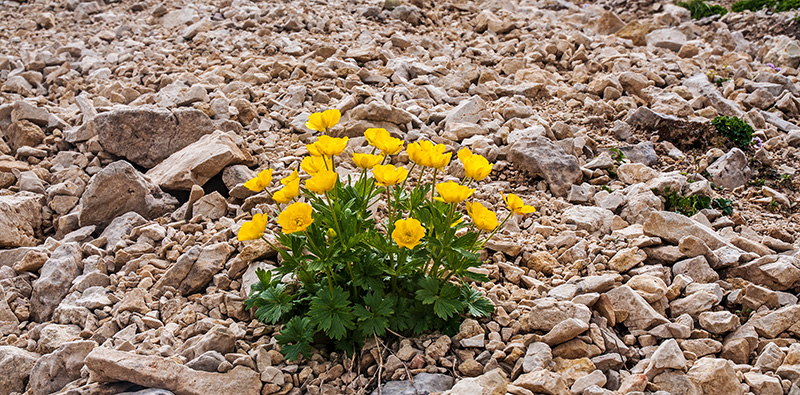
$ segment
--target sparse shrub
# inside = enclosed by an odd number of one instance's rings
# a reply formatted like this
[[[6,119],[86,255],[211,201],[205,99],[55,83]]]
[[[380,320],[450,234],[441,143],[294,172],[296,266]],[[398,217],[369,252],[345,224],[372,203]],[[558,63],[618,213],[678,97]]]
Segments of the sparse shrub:
[[[800,0],[739,0],[731,6],[731,11],[736,12],[740,12],[745,10],[756,11],[766,8],[772,9],[773,11],[778,12],[788,11],[800,8]]]
[[[266,169],[244,185],[252,190],[269,194],[278,207],[277,223],[283,232],[275,235],[280,245],[273,245],[283,259],[279,266],[271,271],[257,270],[258,280],[244,305],[255,310],[256,319],[271,324],[284,323],[276,338],[284,355],[291,360],[311,356],[312,343],[328,343],[350,354],[367,339],[390,332],[418,335],[429,330],[455,335],[464,316],[488,316],[495,308],[469,281],[488,281],[487,277],[471,269],[481,266],[479,252],[512,215],[523,215],[536,211],[514,194],[503,195],[507,211],[503,220],[479,202],[468,201],[474,190],[470,186],[488,176],[494,166],[483,157],[464,148],[457,155],[465,169],[465,178],[459,182],[437,182],[437,177],[449,163],[453,153],[446,153],[446,145],[422,141],[409,144],[406,150],[413,165],[408,169],[384,163],[403,149],[404,141],[393,137],[384,129],[367,129],[364,136],[373,148],[371,153],[354,153],[352,160],[362,170],[356,179],[340,180],[336,167],[349,139],[329,137],[326,132],[341,118],[338,109],[310,115],[307,127],[323,133],[315,143],[306,146],[310,154],[299,167],[311,177],[301,176],[297,170],[281,181],[282,189],[270,192],[272,169]],[[269,220],[266,215],[257,214],[243,224],[237,236],[242,241],[263,238]],[[376,215],[375,205],[382,201],[386,208]],[[423,174],[431,174],[431,182],[424,181]]]
[[[714,15],[719,15],[721,16],[727,14],[728,10],[723,6],[716,4],[709,4],[702,0],[691,0],[687,1],[680,1],[676,3],[679,6],[689,10],[693,19],[700,19]]]
[[[740,118],[733,116],[718,116],[711,121],[711,123],[721,135],[738,147],[743,149],[749,147],[753,137],[754,131],[752,127]]]
[[[669,187],[665,187],[663,195],[665,199],[665,210],[677,212],[686,216],[691,216],[704,209],[714,207],[718,209],[725,215],[730,215],[733,213],[732,202],[730,199],[720,198],[713,199],[707,196],[703,195],[684,196],[677,191],[672,191]],[[651,190],[656,194],[659,192],[655,188]]]

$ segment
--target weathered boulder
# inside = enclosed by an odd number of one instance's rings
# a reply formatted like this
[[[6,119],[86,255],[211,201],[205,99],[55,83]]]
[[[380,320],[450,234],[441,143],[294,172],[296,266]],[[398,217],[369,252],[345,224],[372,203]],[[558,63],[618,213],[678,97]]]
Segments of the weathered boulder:
[[[155,285],[155,289],[161,289],[168,286],[175,288],[184,295],[189,295],[199,290],[210,282],[215,274],[223,268],[229,256],[234,249],[227,241],[206,246],[195,246],[179,257],[177,261],[162,276]]]
[[[707,168],[710,177],[714,184],[723,188],[732,189],[746,184],[749,178],[751,171],[748,165],[749,160],[742,150],[734,148],[718,159]]]
[[[730,360],[705,357],[696,361],[687,373],[688,377],[695,385],[702,394],[715,394],[742,395],[744,392],[741,386],[741,382],[737,377],[733,364]]]
[[[580,183],[583,176],[576,157],[567,153],[560,147],[547,138],[539,136],[533,137],[523,136],[515,141],[509,148],[509,160],[518,167],[534,176],[542,177],[546,180],[553,194],[562,197],[566,197],[572,185]]]
[[[677,245],[682,237],[689,235],[695,236],[705,242],[708,247],[715,249],[732,246],[712,229],[688,217],[677,213],[665,211],[653,211],[648,217],[644,224],[643,230],[646,235],[659,237],[666,241]]]
[[[177,199],[164,192],[139,172],[129,163],[125,161],[116,161],[107,166],[92,177],[81,198],[80,203],[79,225],[84,226],[95,225],[101,228],[105,227],[117,217],[131,211],[135,212],[149,219],[157,217],[177,207]]]
[[[12,346],[0,346],[0,395],[8,395],[12,393],[21,393],[25,391],[26,385],[32,368],[36,362],[40,355]]]
[[[42,207],[45,203],[44,196],[28,192],[19,192],[12,195],[0,196],[0,247],[5,248],[12,247],[33,246],[38,244],[36,236],[41,226],[42,218]]]
[[[48,320],[57,306],[68,293],[74,279],[80,275],[83,269],[81,252],[76,243],[67,243],[57,248],[49,257],[42,268],[40,277],[32,285],[33,289],[31,299],[31,320],[41,322]]]
[[[201,111],[188,108],[181,108],[170,111],[166,109],[132,108],[125,108],[99,114],[90,121],[97,135],[99,142],[106,151],[115,155],[123,157],[138,165],[148,168],[152,168],[175,152],[195,142],[201,137],[214,131],[214,125],[210,118]]]
[[[156,184],[167,190],[181,190],[190,191],[193,185],[203,185],[229,165],[243,163],[252,165],[253,159],[248,150],[239,148],[244,145],[243,139],[234,132],[216,131],[202,137],[197,141],[174,153],[145,174]]]
[[[98,346],[96,342],[88,340],[63,343],[58,349],[48,354],[41,357],[32,368],[29,386],[29,390],[32,395],[47,395],[57,392],[61,389],[68,383],[81,377],[80,372],[84,365],[84,360],[91,350]]]

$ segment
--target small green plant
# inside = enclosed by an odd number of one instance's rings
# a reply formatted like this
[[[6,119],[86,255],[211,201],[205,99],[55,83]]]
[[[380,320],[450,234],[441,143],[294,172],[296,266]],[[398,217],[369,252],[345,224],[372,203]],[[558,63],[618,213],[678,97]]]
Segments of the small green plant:
[[[763,186],[766,184],[766,180],[762,178],[761,178],[750,181],[749,184],[752,186]]]
[[[718,116],[711,121],[711,123],[720,134],[738,147],[744,149],[748,148],[753,138],[754,130],[749,124],[740,118],[733,116]]]
[[[716,85],[721,87],[723,83],[731,80],[731,73],[727,65],[722,68],[722,70],[718,72],[714,70],[710,70],[706,72],[707,77],[710,81]]]
[[[617,164],[618,165],[622,164],[626,158],[623,152],[617,148],[615,147],[609,149],[612,155],[612,159],[614,159]]]
[[[796,13],[792,18],[791,21],[795,23],[800,22],[800,13]]]
[[[771,212],[776,213],[774,212],[779,212],[781,207],[780,203],[774,200],[772,200],[768,205],[768,210]]]
[[[423,141],[408,144],[406,151],[413,164],[409,169],[384,163],[403,149],[403,140],[391,137],[386,129],[370,128],[364,134],[372,149],[372,153],[354,153],[352,160],[362,170],[356,179],[340,180],[336,168],[349,139],[321,135],[315,143],[307,145],[310,156],[304,158],[300,167],[310,178],[300,175],[297,170],[281,181],[284,187],[271,193],[272,169],[264,170],[244,185],[250,190],[267,193],[280,212],[276,220],[282,231],[275,234],[278,244],[265,236],[268,216],[258,213],[241,226],[237,236],[240,241],[263,239],[274,246],[282,258],[280,266],[270,271],[256,270],[259,281],[253,285],[244,306],[254,310],[258,320],[271,324],[284,324],[276,338],[283,354],[290,360],[311,357],[312,344],[326,344],[351,354],[369,338],[381,336],[388,332],[416,335],[432,330],[454,335],[464,317],[490,316],[495,306],[469,283],[488,280],[487,276],[472,270],[482,265],[479,252],[512,215],[524,215],[536,211],[513,194],[503,196],[508,211],[501,223],[496,214],[476,201],[467,201],[475,190],[469,186],[486,178],[494,167],[483,157],[464,148],[457,153],[465,171],[464,180],[437,183],[437,177],[450,162],[453,153],[445,153],[446,145]],[[338,109],[310,115],[306,127],[325,133],[341,119]],[[373,214],[379,201],[386,209]],[[424,174],[432,174],[427,182]]]
[[[733,212],[732,202],[730,199],[720,198],[713,199],[707,196],[702,195],[684,196],[676,191],[672,191],[670,187],[665,187],[663,195],[665,199],[665,210],[674,211],[687,216],[691,216],[706,208],[716,207],[725,215],[731,215]],[[658,195],[658,190],[654,188],[652,191]]]
[[[730,216],[733,212],[732,202],[731,199],[723,198],[714,198],[712,204],[717,208],[726,216]]]
[[[700,19],[714,15],[719,15],[721,16],[727,14],[728,10],[723,6],[715,4],[708,4],[703,0],[691,0],[687,1],[680,1],[676,3],[679,6],[689,10],[693,19]]]
[[[734,3],[731,7],[731,11],[736,12],[741,12],[747,10],[755,12],[765,8],[771,9],[776,12],[781,12],[788,11],[800,8],[800,0],[741,0]]]

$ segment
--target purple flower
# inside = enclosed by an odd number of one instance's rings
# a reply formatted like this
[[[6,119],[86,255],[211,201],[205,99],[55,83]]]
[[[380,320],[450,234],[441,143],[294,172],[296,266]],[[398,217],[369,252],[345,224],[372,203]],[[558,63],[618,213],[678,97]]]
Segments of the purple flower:
[[[774,64],[770,63],[766,63],[766,67],[767,66],[773,69],[774,71],[779,72],[781,71],[781,68],[775,66]]]
[[[763,142],[762,141],[759,137],[753,137],[752,142],[751,140],[751,145],[756,147],[757,149],[761,149],[762,147]]]

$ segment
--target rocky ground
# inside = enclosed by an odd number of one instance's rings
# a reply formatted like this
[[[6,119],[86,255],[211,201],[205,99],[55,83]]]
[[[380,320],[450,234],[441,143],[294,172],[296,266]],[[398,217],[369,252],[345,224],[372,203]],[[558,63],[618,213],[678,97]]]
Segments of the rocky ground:
[[[684,8],[648,0],[580,4],[562,0],[493,0],[488,2],[412,0],[385,11],[382,2],[202,0],[138,1],[0,1],[0,394],[368,394],[380,387],[383,394],[642,394],[800,394],[800,248],[799,181],[800,149],[799,43],[792,38],[793,14],[742,13],[693,22]],[[456,336],[390,337],[368,344],[354,360],[320,347],[309,361],[285,362],[272,335],[281,328],[258,323],[242,305],[257,268],[278,264],[276,254],[263,242],[238,243],[235,231],[254,212],[271,210],[268,199],[241,186],[261,168],[272,167],[280,178],[296,167],[313,135],[304,125],[309,112],[339,108],[345,115],[333,133],[351,136],[350,151],[366,144],[361,136],[366,127],[383,127],[410,142],[423,138],[482,153],[495,163],[493,174],[475,195],[488,206],[502,211],[501,191],[515,193],[539,209],[533,216],[511,221],[486,251],[488,283],[476,284],[497,306],[491,319],[466,320]],[[707,123],[718,115],[740,116],[756,129],[757,145],[734,149]],[[665,210],[669,192],[732,200],[732,214],[711,207],[689,217]],[[455,160],[447,172],[456,177],[463,171]]]

